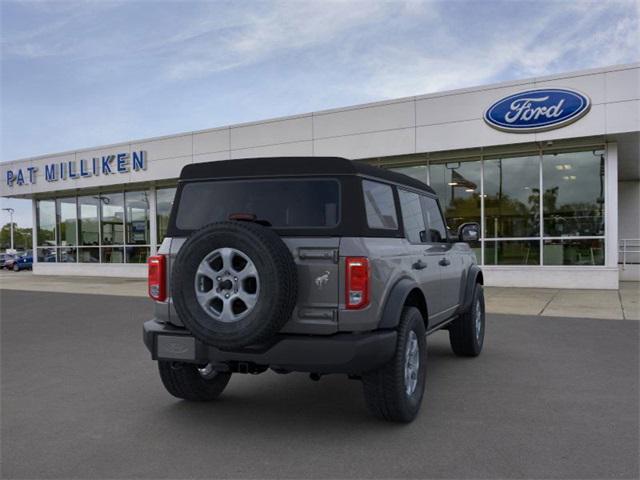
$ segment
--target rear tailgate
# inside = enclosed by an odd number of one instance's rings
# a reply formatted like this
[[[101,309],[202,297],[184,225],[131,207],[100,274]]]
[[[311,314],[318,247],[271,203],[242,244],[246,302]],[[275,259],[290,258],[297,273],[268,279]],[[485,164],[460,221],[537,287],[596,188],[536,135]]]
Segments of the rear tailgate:
[[[340,275],[338,257],[340,239],[336,237],[287,237],[282,239],[290,250],[297,266],[298,282],[298,301],[291,318],[281,331],[285,333],[318,334],[332,334],[338,332],[338,315]]]

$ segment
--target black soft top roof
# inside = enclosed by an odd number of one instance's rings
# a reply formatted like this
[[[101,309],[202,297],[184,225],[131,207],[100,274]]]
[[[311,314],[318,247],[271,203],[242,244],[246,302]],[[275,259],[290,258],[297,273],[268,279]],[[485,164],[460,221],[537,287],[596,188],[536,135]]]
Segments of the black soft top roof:
[[[363,162],[353,161],[339,157],[267,157],[261,158],[238,159],[190,164],[183,168],[179,180],[199,180],[219,178],[231,178],[238,177],[242,178],[261,177],[296,176],[323,175],[364,175],[426,191],[433,194],[435,193],[427,184],[406,175],[370,165]]]

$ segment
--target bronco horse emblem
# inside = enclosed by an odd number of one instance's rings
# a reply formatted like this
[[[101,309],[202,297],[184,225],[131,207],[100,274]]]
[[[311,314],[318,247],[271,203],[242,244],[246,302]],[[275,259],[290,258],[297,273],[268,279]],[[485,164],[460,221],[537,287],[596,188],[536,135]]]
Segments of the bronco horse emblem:
[[[325,271],[324,273],[316,278],[314,282],[319,289],[321,289],[327,284],[329,280],[330,273],[329,271]]]

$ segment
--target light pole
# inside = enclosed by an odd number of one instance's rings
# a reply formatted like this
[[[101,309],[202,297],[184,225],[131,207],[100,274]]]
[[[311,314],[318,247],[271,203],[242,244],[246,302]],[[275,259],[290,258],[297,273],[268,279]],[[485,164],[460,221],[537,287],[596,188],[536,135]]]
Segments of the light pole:
[[[2,208],[2,210],[8,211],[10,215],[10,248],[13,252],[14,248],[14,234],[13,219],[13,215],[15,211],[13,208]]]

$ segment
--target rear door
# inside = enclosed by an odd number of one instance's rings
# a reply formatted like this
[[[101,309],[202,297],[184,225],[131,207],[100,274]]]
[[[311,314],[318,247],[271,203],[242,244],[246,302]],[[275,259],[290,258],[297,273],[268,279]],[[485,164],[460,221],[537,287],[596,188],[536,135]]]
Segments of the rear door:
[[[426,225],[419,194],[398,188],[398,192],[403,222],[405,237],[408,243],[407,248],[409,255],[407,268],[419,282],[427,303],[430,318],[429,322],[437,322],[443,308],[440,275],[440,267],[438,263],[442,256],[442,252],[434,250],[428,241]]]

